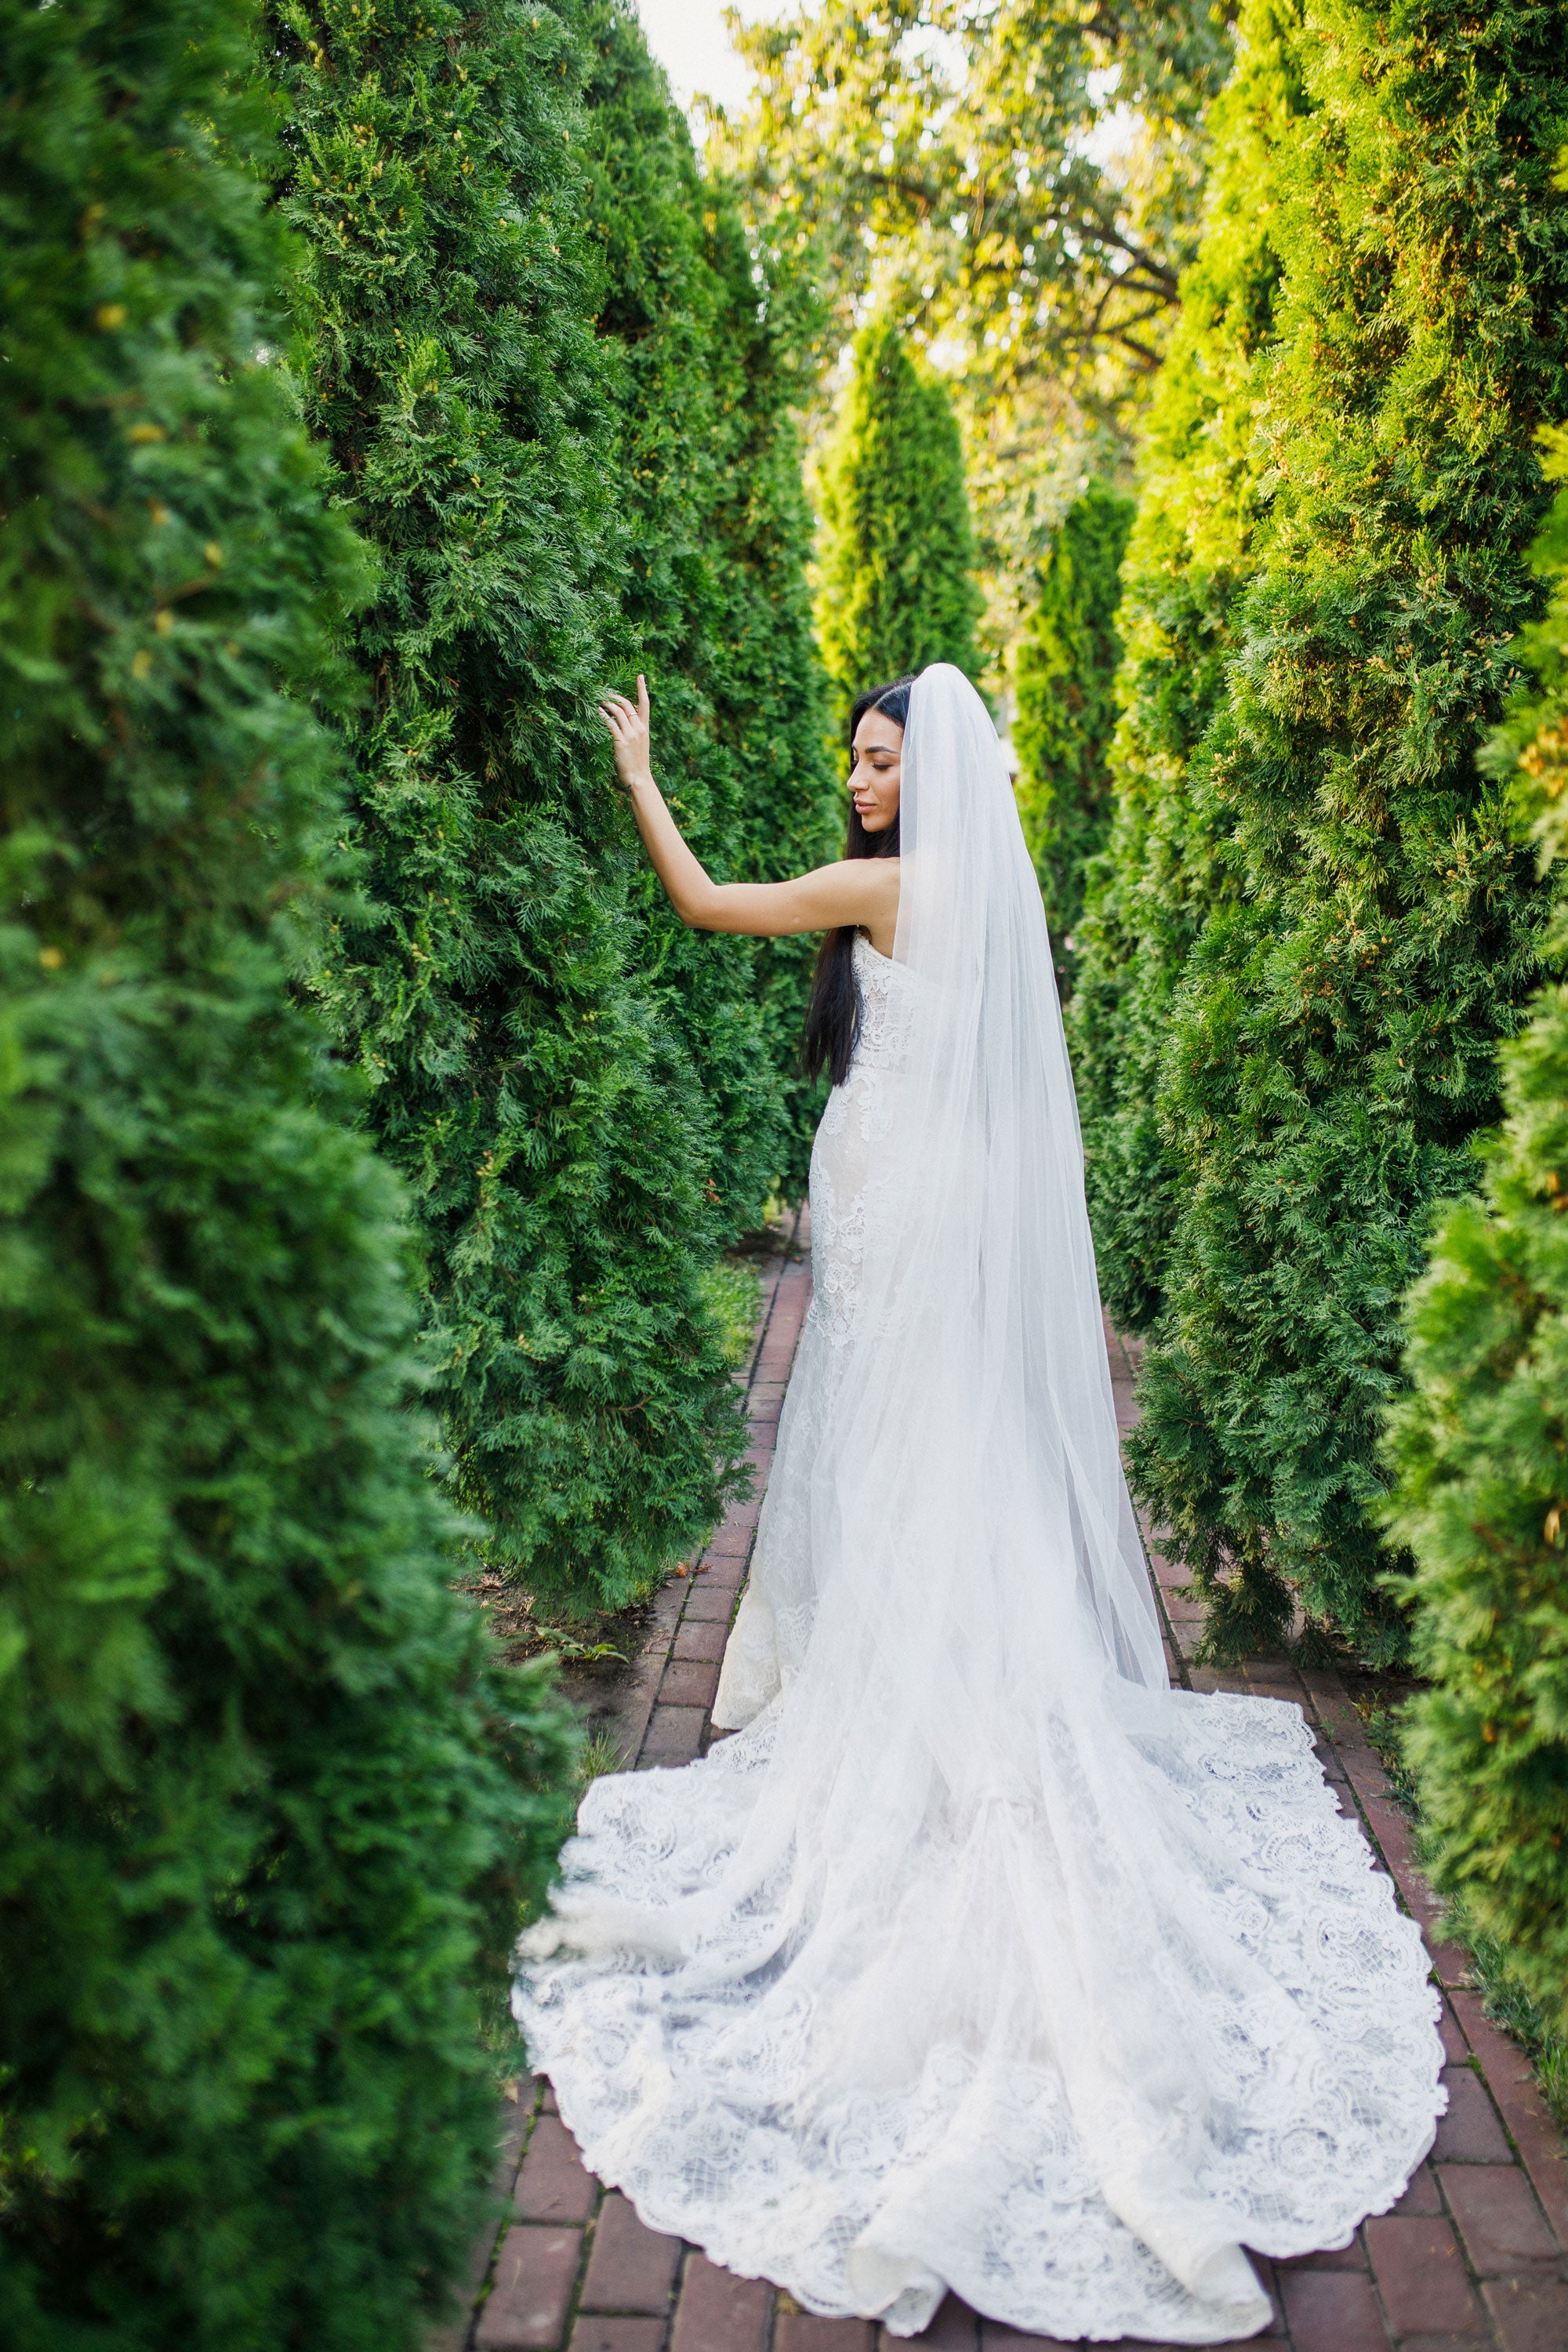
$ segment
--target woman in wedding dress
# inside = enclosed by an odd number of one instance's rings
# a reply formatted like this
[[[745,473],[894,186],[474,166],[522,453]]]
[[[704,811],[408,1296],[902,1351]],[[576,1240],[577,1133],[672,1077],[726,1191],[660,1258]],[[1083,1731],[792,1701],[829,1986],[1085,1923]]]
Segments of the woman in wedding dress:
[[[1430,2145],[1443,2103],[1436,1998],[1418,1932],[1325,1784],[1295,1706],[1170,1688],[1146,1567],[1122,1478],[1082,1181],[1081,1149],[1040,898],[992,722],[963,674],[942,664],[857,706],[850,853],[841,863],[782,885],[714,886],[680,836],[651,777],[647,694],[605,707],[644,841],[679,913],[696,928],[766,934],[827,929],[813,1028],[836,1077],[811,1163],[814,1295],[714,1716],[735,1733],[689,1767],[600,1778],[586,1794],[551,1916],[523,1940],[515,2010],[590,2168],[626,2191],[647,2224],[690,2240],[731,2272],[776,2281],[814,2313],[879,2318],[894,2336],[918,2335],[949,2287],[992,2317],[1058,2337],[1220,2344],[1265,2327],[1270,2306],[1243,2248],[1279,2257],[1346,2244],[1362,2217],[1389,2208]]]

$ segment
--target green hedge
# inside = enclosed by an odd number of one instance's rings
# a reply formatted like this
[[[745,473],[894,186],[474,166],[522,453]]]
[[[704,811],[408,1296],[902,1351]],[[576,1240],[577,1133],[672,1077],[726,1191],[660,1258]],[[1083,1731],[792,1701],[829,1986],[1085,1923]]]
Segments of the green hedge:
[[[1069,993],[1077,961],[1076,929],[1082,911],[1086,863],[1103,846],[1112,800],[1106,759],[1115,722],[1113,689],[1122,647],[1116,625],[1121,566],[1134,510],[1131,501],[1095,481],[1064,515],[1040,573],[1038,594],[1019,637],[1015,657],[1016,712],[1013,733],[1019,763],[1016,789],[1024,831],[1040,879],[1059,985]]]
[[[1395,1482],[1386,1524],[1415,1554],[1414,1654],[1427,1684],[1408,1712],[1406,1739],[1427,1827],[1426,1856],[1439,1891],[1458,1902],[1467,1927],[1502,1944],[1507,1965],[1561,2032],[1568,2026],[1568,986],[1544,989],[1523,1032],[1502,1049],[1506,1120],[1489,1150],[1483,1198],[1452,1206],[1436,1231],[1429,1266],[1409,1299],[1406,1363],[1414,1391],[1392,1412],[1385,1459]],[[1568,841],[1568,496],[1562,492],[1537,557],[1559,582],[1550,615],[1523,640],[1543,690],[1516,713],[1492,761],[1532,816],[1544,859],[1561,861]],[[1560,971],[1568,950],[1568,926],[1560,907],[1550,959]],[[1568,434],[1556,433],[1553,473],[1568,478]]]
[[[1222,879],[1171,1003],[1154,1109],[1179,1197],[1161,1282],[1166,1305],[1146,1356],[1134,1474],[1210,1600],[1213,1643],[1239,1647],[1286,1626],[1294,1596],[1377,1659],[1399,1651],[1404,1621],[1378,1580],[1388,1560],[1367,1514],[1383,1489],[1375,1452],[1383,1406],[1400,1381],[1399,1300],[1415,1270],[1431,1202],[1472,1181],[1471,1136],[1498,1116],[1495,1052],[1536,979],[1542,898],[1475,752],[1478,731],[1496,723],[1511,677],[1508,644],[1539,601],[1527,558],[1544,503],[1535,428],[1568,410],[1568,364],[1560,328],[1568,286],[1568,204],[1551,184],[1568,108],[1568,58],[1555,9],[1510,4],[1473,18],[1431,0],[1381,16],[1350,0],[1321,0],[1300,48],[1310,104],[1280,147],[1282,284],[1274,307],[1275,355],[1258,383],[1251,424],[1270,515],[1258,572],[1230,610],[1224,698],[1202,742],[1202,792]]]
[[[343,695],[328,630],[367,584],[355,541],[325,505],[267,307],[284,257],[242,155],[257,126],[227,93],[247,74],[252,25],[239,0],[86,0],[68,9],[0,0],[0,275],[7,363],[0,377],[0,2336],[14,2351],[387,2352],[416,2344],[462,2252],[493,2151],[494,2083],[478,2051],[480,1995],[562,1835],[571,1739],[542,1679],[493,1665],[474,1617],[447,1591],[458,1531],[420,1458],[400,1189],[353,1132],[317,1024],[289,989],[320,915],[339,811],[332,754],[310,703]]]
[[[1139,504],[1124,561],[1117,627],[1126,650],[1117,690],[1121,709],[1109,760],[1113,803],[1104,851],[1088,865],[1068,1024],[1085,1139],[1087,1189],[1103,1295],[1118,1329],[1146,1333],[1163,1307],[1166,1262],[1182,1195],[1180,1169],[1162,1120],[1161,1087],[1173,1002],[1206,914],[1233,891],[1217,853],[1229,830],[1228,809],[1208,787],[1208,731],[1223,702],[1236,603],[1267,539],[1269,502],[1258,487],[1269,457],[1254,434],[1254,408],[1271,350],[1280,269],[1279,152],[1305,103],[1299,64],[1300,13],[1286,0],[1250,0],[1240,18],[1237,69],[1210,113],[1214,161],[1199,256],[1184,278],[1181,316],[1153,396],[1141,449]]]
[[[307,416],[331,453],[342,499],[383,556],[382,583],[351,638],[366,699],[352,735],[354,844],[363,862],[364,903],[340,926],[317,982],[342,1038],[368,1077],[372,1130],[415,1191],[427,1249],[430,1347],[458,1500],[487,1519],[491,1557],[554,1605],[583,1612],[631,1601],[713,1522],[743,1435],[722,1346],[699,1286],[725,1231],[714,1171],[727,1113],[702,1085],[653,981],[639,974],[641,866],[610,777],[596,698],[616,650],[632,654],[618,604],[637,547],[637,501],[620,479],[626,377],[595,315],[606,291],[584,213],[583,46],[572,24],[546,5],[334,0],[274,10],[274,68],[289,115],[281,207],[308,247],[298,305],[308,341]]]
[[[768,287],[759,288],[736,203],[722,180],[700,175],[689,130],[651,58],[630,0],[579,0],[587,58],[584,153],[589,216],[605,269],[597,321],[617,426],[617,508],[629,528],[616,669],[647,668],[655,696],[658,772],[694,845],[717,878],[783,878],[842,854],[842,791],[826,744],[826,680],[815,650],[805,572],[811,538],[791,404],[807,396],[803,343]],[[800,1051],[815,940],[753,941],[687,932],[646,865],[639,887],[646,935],[637,952],[701,1081],[712,1124],[709,1168],[727,1233],[754,1225],[773,1184],[803,1185],[818,1099],[800,1077]]]

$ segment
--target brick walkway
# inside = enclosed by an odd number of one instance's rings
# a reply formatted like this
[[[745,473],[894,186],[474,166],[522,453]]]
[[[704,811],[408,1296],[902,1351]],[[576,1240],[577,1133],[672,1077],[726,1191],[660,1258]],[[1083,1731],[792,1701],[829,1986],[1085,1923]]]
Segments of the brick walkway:
[[[1486,2020],[1465,1980],[1463,1954],[1427,1935],[1444,1996],[1449,2107],[1433,2152],[1394,2212],[1366,2223],[1349,2250],[1259,2268],[1276,2298],[1271,2344],[1315,2352],[1568,2352],[1568,2161],[1522,2054]],[[890,2352],[898,2341],[872,2324],[802,2315],[781,2290],[724,2273],[696,2251],[645,2229],[624,2197],[605,2190],[584,2170],[546,2085],[534,2085],[509,2113],[496,2191],[506,2217],[475,2252],[470,2315],[432,2340],[431,2352]],[[757,1505],[734,1507],[691,1575],[667,1587],[622,1722],[623,1752],[639,1766],[684,1762],[705,1747],[720,1657],[755,1533]],[[1203,1612],[1178,1596],[1181,1575],[1152,1552],[1173,1676],[1191,1688],[1243,1690],[1297,1701],[1303,1707],[1342,1806],[1356,1811],[1407,1907],[1428,1928],[1434,1905],[1412,1864],[1409,1829],[1338,1675],[1297,1668],[1282,1652],[1226,1675],[1189,1666]],[[766,1269],[762,1331],[746,1380],[759,1491],[770,1465],[778,1413],[810,1291],[804,1260],[784,1256]],[[989,2352],[1054,2342],[982,2320],[951,2296],[921,2342],[937,2352]],[[1112,1340],[1112,1366],[1121,1424],[1134,1419],[1129,1356]]]

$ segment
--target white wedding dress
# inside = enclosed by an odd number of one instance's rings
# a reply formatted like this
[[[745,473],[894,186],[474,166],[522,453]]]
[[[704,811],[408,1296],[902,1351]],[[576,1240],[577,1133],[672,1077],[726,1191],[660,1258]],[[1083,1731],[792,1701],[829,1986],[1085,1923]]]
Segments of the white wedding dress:
[[[1363,2214],[1387,2210],[1430,2145],[1443,2101],[1437,2007],[1419,1936],[1325,1784],[1297,1707],[1168,1688],[1146,1569],[1120,1470],[1072,1098],[1041,908],[994,730],[962,675],[942,665],[916,682],[905,740],[900,908],[894,959],[856,947],[862,1026],[852,1070],[823,1116],[812,1163],[814,1299],[786,1402],[750,1582],[726,1653],[714,1720],[742,1727],[690,1767],[599,1779],[585,1797],[552,1916],[523,1939],[515,2011],[592,2169],[626,2190],[650,2226],[689,2239],[731,2272],[774,2280],[815,2313],[879,2317],[893,2335],[918,2335],[949,2286],[994,2318],[1059,2337],[1223,2343],[1265,2326],[1269,2306],[1242,2248],[1280,2257],[1345,2243]]]

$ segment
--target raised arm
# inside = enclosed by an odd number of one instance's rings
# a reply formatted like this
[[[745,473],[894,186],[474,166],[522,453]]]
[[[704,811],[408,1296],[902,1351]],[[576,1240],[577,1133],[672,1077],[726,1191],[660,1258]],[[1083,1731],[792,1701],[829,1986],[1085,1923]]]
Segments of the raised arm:
[[[617,772],[631,802],[641,836],[677,914],[689,928],[759,936],[782,936],[856,925],[869,930],[873,944],[890,951],[898,905],[899,866],[893,856],[844,860],[778,884],[715,884],[682,836],[654,779],[650,765],[649,701],[645,681],[639,675],[637,704],[619,695],[605,695],[599,706],[613,736]]]

